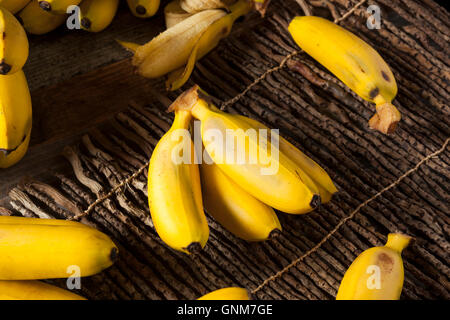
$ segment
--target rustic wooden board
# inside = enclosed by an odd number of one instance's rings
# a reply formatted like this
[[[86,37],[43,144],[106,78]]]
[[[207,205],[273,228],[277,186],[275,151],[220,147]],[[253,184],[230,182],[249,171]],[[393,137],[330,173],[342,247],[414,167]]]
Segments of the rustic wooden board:
[[[130,183],[124,194],[128,202],[120,194],[95,207],[87,219],[112,237],[120,246],[121,258],[115,266],[97,276],[82,280],[82,294],[90,298],[137,299],[159,299],[194,298],[208,291],[231,285],[243,286],[252,290],[321,241],[337,224],[360,204],[393,182],[427,155],[439,149],[450,135],[449,98],[449,14],[431,1],[404,0],[395,2],[384,0],[379,2],[383,13],[383,29],[369,31],[365,26],[365,5],[341,23],[372,44],[391,65],[399,86],[399,93],[395,103],[404,116],[395,134],[388,136],[369,130],[367,121],[373,113],[373,106],[361,100],[304,53],[299,54],[283,68],[270,74],[226,110],[250,116],[275,128],[325,168],[341,190],[340,198],[310,214],[301,216],[278,214],[284,228],[282,237],[273,242],[247,243],[234,237],[210,219],[211,236],[205,251],[198,256],[190,257],[167,248],[148,224],[145,189],[145,172]],[[33,93],[36,128],[30,153],[18,167],[5,171],[0,175],[2,192],[26,174],[49,184],[83,210],[99,196],[74,176],[70,164],[59,155],[64,146],[71,145],[87,176],[101,184],[106,192],[146,162],[155,143],[171,123],[171,115],[165,114],[163,105],[154,101],[151,90],[160,88],[160,84],[141,79],[132,73],[128,63],[124,60]],[[404,252],[406,276],[402,299],[433,299],[450,297],[448,250],[449,246],[448,179],[449,153],[445,150],[363,208],[315,252],[256,292],[256,297],[263,299],[333,299],[344,271],[363,249],[383,243],[388,232],[399,231],[415,236],[416,242]],[[283,57],[297,48],[284,28],[290,19],[301,11],[295,1],[274,1],[265,20],[253,19],[245,25],[237,26],[235,33],[199,63],[189,84],[197,83],[211,94],[224,101],[236,96],[268,69],[279,64]],[[15,189],[14,204],[15,212],[25,215],[46,214],[57,218],[69,217],[76,213],[57,203],[51,193],[31,183]],[[339,16],[348,11],[358,1],[332,0]],[[78,138],[87,131],[91,141],[104,156],[88,151],[89,141]],[[328,9],[313,7],[314,14],[332,17]],[[144,109],[126,108],[129,99],[135,99]],[[312,72],[300,74],[293,70],[298,62]],[[30,199],[19,201],[18,191]],[[173,99],[177,93],[166,95]],[[47,75],[45,81],[54,81]]]

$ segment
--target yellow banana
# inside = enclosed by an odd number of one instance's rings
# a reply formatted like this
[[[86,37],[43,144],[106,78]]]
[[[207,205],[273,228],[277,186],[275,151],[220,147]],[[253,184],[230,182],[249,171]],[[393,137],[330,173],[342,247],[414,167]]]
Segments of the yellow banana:
[[[85,30],[92,32],[99,32],[105,29],[109,26],[116,14],[119,4],[119,0],[84,0],[80,6],[80,13],[79,18],[81,27]]]
[[[7,10],[1,7],[0,8],[0,35],[2,35],[0,42],[0,75],[11,75],[22,69],[28,57],[29,49],[29,45],[26,33],[18,20]]]
[[[137,17],[142,18],[146,18],[154,16],[158,10],[160,5],[160,0],[127,0],[128,5],[132,13]]]
[[[340,285],[336,299],[339,300],[399,300],[403,286],[404,276],[403,262],[401,255],[402,250],[409,244],[411,237],[398,233],[388,234],[388,239],[386,245],[382,247],[374,247],[367,250],[360,254],[353,262],[346,272]]]
[[[198,166],[194,161],[195,156],[193,143],[188,130],[190,124],[191,116],[188,111],[175,112],[175,118],[171,128],[159,141],[151,157],[148,173],[148,194],[150,211],[155,228],[162,240],[172,248],[187,253],[196,253],[204,247],[209,237],[209,229],[203,209],[200,179]]]
[[[39,0],[39,5],[43,10],[56,14],[66,14],[67,12],[67,8],[70,6],[75,5],[79,5],[81,1],[82,0]]]
[[[32,114],[31,99],[26,78],[22,70],[11,75],[0,75],[0,168],[6,168],[15,164],[23,157],[27,150],[30,137],[32,122]]]
[[[180,4],[180,7],[185,11],[189,13],[194,13],[210,9],[219,9],[221,8],[226,9],[230,8],[228,7],[236,1],[234,0],[179,0]]]
[[[239,238],[249,241],[260,241],[275,237],[280,233],[281,229],[280,223],[273,209],[255,198],[242,189],[241,187],[227,176],[214,164],[207,164],[204,160],[200,166],[203,197],[204,206],[207,212],[216,220],[228,230]]]
[[[165,20],[166,24],[166,28],[168,29],[193,15],[193,13],[189,13],[185,11],[181,8],[179,0],[175,0],[166,5],[164,9]]]
[[[335,75],[359,96],[368,101],[376,104],[376,113],[369,121],[370,127],[385,133],[390,133],[394,131],[397,124],[401,118],[399,111],[391,103],[397,93],[397,86],[394,76],[386,62],[371,46],[350,32],[334,23],[323,18],[311,16],[295,17],[289,25],[289,31],[296,42],[301,48]]]
[[[75,266],[79,268],[80,276],[89,276],[95,274],[112,265],[118,254],[118,250],[109,237],[95,229],[81,224],[75,225],[49,220],[47,224],[38,219],[25,223],[19,220],[15,222],[13,217],[9,217],[10,223],[0,223],[0,268],[0,280],[24,280],[58,278],[65,278],[69,276],[71,271],[68,267]]]
[[[58,15],[49,13],[41,9],[39,6],[38,0],[33,0],[28,3],[28,5],[18,14],[18,18],[21,22],[24,28],[27,32],[31,34],[40,35],[45,34],[52,31],[62,25],[66,20],[67,16],[63,14],[64,15]]]
[[[0,280],[0,300],[86,300],[86,299],[74,293],[40,281],[35,281],[31,280],[27,281],[4,281]]]
[[[2,7],[6,9],[12,13],[13,14],[15,14],[24,8],[30,1],[31,0],[0,0],[0,7]]]
[[[31,218],[26,217],[14,216],[0,216],[0,224],[19,224],[42,225],[47,225],[79,227],[83,227],[90,228],[90,227],[84,224],[77,222],[68,220],[56,219]]]
[[[225,288],[214,291],[203,296],[197,299],[198,300],[250,300],[249,292],[245,289],[236,287],[228,287],[230,288]]]
[[[199,87],[195,86],[179,97],[171,106],[169,110],[189,110],[195,118],[201,121],[202,140],[206,150],[213,160],[224,173],[250,194],[259,200],[274,208],[288,213],[297,214],[310,212],[320,204],[319,190],[313,180],[294,162],[285,154],[279,151],[277,146],[271,143],[276,139],[268,139],[261,130],[256,130],[241,118],[221,111],[214,107],[208,102],[209,98],[199,91]]]

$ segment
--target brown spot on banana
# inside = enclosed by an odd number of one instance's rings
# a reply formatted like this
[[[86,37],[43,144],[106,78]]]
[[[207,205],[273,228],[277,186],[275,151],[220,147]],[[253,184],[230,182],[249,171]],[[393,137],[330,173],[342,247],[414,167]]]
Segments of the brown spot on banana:
[[[141,15],[145,15],[147,11],[145,7],[141,5],[137,5],[135,10],[137,11],[135,12]]]
[[[378,96],[379,92],[380,92],[378,87],[377,87],[373,89],[369,92],[369,96],[372,100],[373,99],[377,96]]]
[[[388,273],[390,273],[393,269],[394,264],[394,260],[387,254],[385,253],[381,253],[378,257],[378,263],[377,263],[383,271],[383,272]]]
[[[383,71],[381,71],[381,74],[384,79],[389,82],[390,82],[390,77]]]

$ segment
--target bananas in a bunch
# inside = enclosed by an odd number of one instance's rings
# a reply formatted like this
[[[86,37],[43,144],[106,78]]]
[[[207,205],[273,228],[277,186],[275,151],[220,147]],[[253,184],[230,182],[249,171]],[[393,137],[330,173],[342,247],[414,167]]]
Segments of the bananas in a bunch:
[[[26,78],[22,70],[10,75],[0,75],[0,168],[6,168],[15,164],[23,157],[27,150],[30,138],[32,123],[32,114],[31,99]]]
[[[39,6],[44,10],[50,12],[54,14],[66,14],[67,12],[67,8],[73,5],[79,5],[81,2],[81,0],[39,0]]]
[[[127,0],[128,5],[132,13],[137,17],[142,18],[146,18],[151,17],[156,14],[156,13],[159,8],[160,4],[160,0]]]
[[[252,3],[246,0],[240,0],[230,7],[231,13],[227,14],[224,10],[217,9],[201,11],[174,25],[145,45],[139,46],[123,42],[120,43],[135,53],[131,63],[136,67],[138,73],[147,78],[157,78],[170,73],[167,86],[170,90],[175,90],[179,88],[188,80],[197,60],[204,56],[218,44],[220,40],[228,35],[231,30],[233,24],[237,18],[249,12],[252,7]]]
[[[7,217],[0,217],[0,264],[0,280],[24,280],[58,278],[66,278],[71,275],[69,267],[77,266],[82,276],[89,276],[97,273],[113,264],[117,257],[119,251],[109,237],[95,229],[79,223],[60,220],[48,220],[29,218]]]
[[[2,7],[9,11],[13,14],[15,14],[21,10],[28,4],[30,0],[0,0],[0,7]]]
[[[64,14],[56,15],[58,14],[52,14],[46,11],[42,10],[39,6],[38,0],[31,0],[25,8],[21,10],[18,16],[24,28],[27,32],[31,34],[40,35],[45,34],[57,28],[65,22],[67,16]]]
[[[381,247],[374,247],[367,250],[360,254],[353,262],[346,272],[340,285],[336,299],[339,300],[398,300],[401,294],[404,278],[404,272],[403,263],[401,255],[402,250],[409,244],[411,237],[398,233],[388,234],[388,239],[386,245]]]
[[[175,118],[171,128],[159,141],[151,157],[148,173],[148,194],[150,211],[155,228],[162,240],[172,248],[187,253],[196,253],[204,247],[209,237],[209,229],[203,209],[200,179],[198,166],[194,160],[195,156],[194,147],[188,130],[190,125],[191,115],[189,111],[180,111],[175,113]]]
[[[394,131],[397,124],[401,118],[399,111],[391,103],[397,93],[397,86],[394,76],[386,62],[371,46],[350,32],[334,23],[323,18],[311,16],[295,17],[289,25],[289,31],[296,42],[302,49],[334,74],[343,82],[363,99],[376,104],[376,113],[369,121],[370,127],[385,133],[390,133]]]
[[[108,27],[111,23],[116,14],[119,4],[119,0],[84,0],[80,5],[80,11],[79,18],[81,27],[85,30],[92,32],[99,32],[103,30]]]
[[[28,57],[29,47],[27,36],[25,31],[17,19],[13,15],[13,14],[0,6],[0,34],[2,36],[0,40],[0,75],[10,75],[15,73],[22,69]]]
[[[245,289],[236,287],[228,287],[230,288],[225,288],[214,291],[207,294],[197,299],[198,300],[250,300],[249,292]]]
[[[39,281],[27,280],[29,281],[4,281],[0,280],[0,300],[86,300],[86,299],[74,293],[46,283]]]

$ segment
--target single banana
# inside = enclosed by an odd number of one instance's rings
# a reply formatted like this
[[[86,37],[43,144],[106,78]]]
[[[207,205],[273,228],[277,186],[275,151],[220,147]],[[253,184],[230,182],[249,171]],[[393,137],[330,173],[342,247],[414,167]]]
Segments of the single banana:
[[[213,160],[223,172],[233,180],[242,188],[257,199],[278,210],[294,214],[300,214],[310,212],[320,204],[319,190],[313,180],[293,161],[285,154],[279,150],[277,146],[271,143],[277,139],[267,139],[262,131],[256,130],[240,117],[220,111],[209,102],[209,98],[199,90],[199,86],[195,86],[179,97],[171,106],[169,110],[189,110],[195,118],[201,121],[201,128],[202,140],[206,150]]]
[[[47,225],[41,219],[38,223],[17,221],[8,223],[0,223],[0,268],[0,280],[24,280],[58,278],[67,278],[70,274],[69,267],[74,266],[79,267],[81,277],[93,275],[112,265],[118,255],[118,249],[108,236],[93,228],[81,224],[77,226],[49,220]],[[15,219],[10,216],[9,220]]]
[[[32,122],[32,113],[31,98],[26,78],[22,70],[11,75],[0,75],[0,168],[7,168],[18,162],[25,154],[27,150],[30,138]]]
[[[234,0],[179,0],[180,4],[180,7],[185,11],[189,13],[194,13],[199,12],[204,10],[215,9],[228,9],[230,5],[237,1]]]
[[[376,113],[369,121],[370,127],[385,133],[392,133],[401,118],[399,111],[391,103],[397,93],[397,86],[394,76],[386,62],[371,46],[355,35],[334,23],[323,18],[311,16],[295,17],[289,25],[289,30],[296,43],[306,52],[330,71],[362,98],[376,104]]]
[[[91,228],[84,224],[77,222],[68,220],[58,219],[52,219],[34,218],[15,216],[0,216],[0,224],[19,224],[42,225],[52,225],[57,226],[76,227],[80,227]]]
[[[12,13],[13,14],[15,14],[24,8],[30,1],[31,0],[0,0],[0,7],[2,7],[6,9]]]
[[[195,253],[199,251],[205,246],[209,236],[209,229],[203,209],[200,178],[198,166],[194,160],[195,156],[194,147],[189,131],[191,116],[188,111],[180,111],[175,113],[175,119],[170,129],[159,141],[151,157],[148,173],[148,194],[150,211],[155,228],[162,240],[172,248],[187,253]]]
[[[165,20],[166,24],[166,28],[168,29],[188,18],[193,15],[193,13],[189,13],[183,10],[180,5],[180,1],[179,0],[175,0],[166,5],[164,9]]]
[[[402,250],[410,243],[411,237],[398,233],[388,234],[388,239],[386,245],[381,247],[374,247],[366,250],[357,257],[346,272],[339,288],[336,298],[338,300],[398,300],[401,294],[404,278],[404,272],[403,263],[401,255]]]
[[[108,27],[111,23],[116,14],[119,4],[119,0],[83,0],[80,6],[80,13],[79,17],[81,26],[84,30],[92,32],[98,32],[102,31]]]
[[[216,220],[229,231],[240,238],[249,241],[261,241],[278,236],[282,228],[277,216],[272,208],[253,197],[227,176],[214,163],[208,164],[203,160],[200,168],[204,206],[207,212]]]
[[[39,6],[38,0],[31,0],[28,4],[18,15],[18,19],[22,24],[24,28],[28,33],[36,35],[40,35],[45,34],[54,30],[60,26],[66,21],[67,15],[63,14],[59,15],[49,13],[41,9]]]
[[[132,13],[137,17],[142,18],[146,18],[154,16],[158,10],[160,5],[160,0],[127,0],[128,5]]]
[[[207,294],[197,299],[198,300],[250,300],[249,292],[245,289],[236,287],[228,287],[230,288],[225,288],[214,291]]]
[[[0,6],[0,35],[2,35],[0,42],[0,75],[11,75],[21,70],[27,60],[29,51],[29,45],[26,33],[19,21],[14,17],[12,13]]]
[[[74,293],[46,283],[39,281],[27,280],[29,281],[4,281],[0,280],[0,300],[86,300],[86,299]]]
[[[67,12],[68,7],[72,6],[73,5],[79,5],[81,2],[81,0],[39,0],[39,6],[44,10],[50,12],[54,14],[66,14]]]

